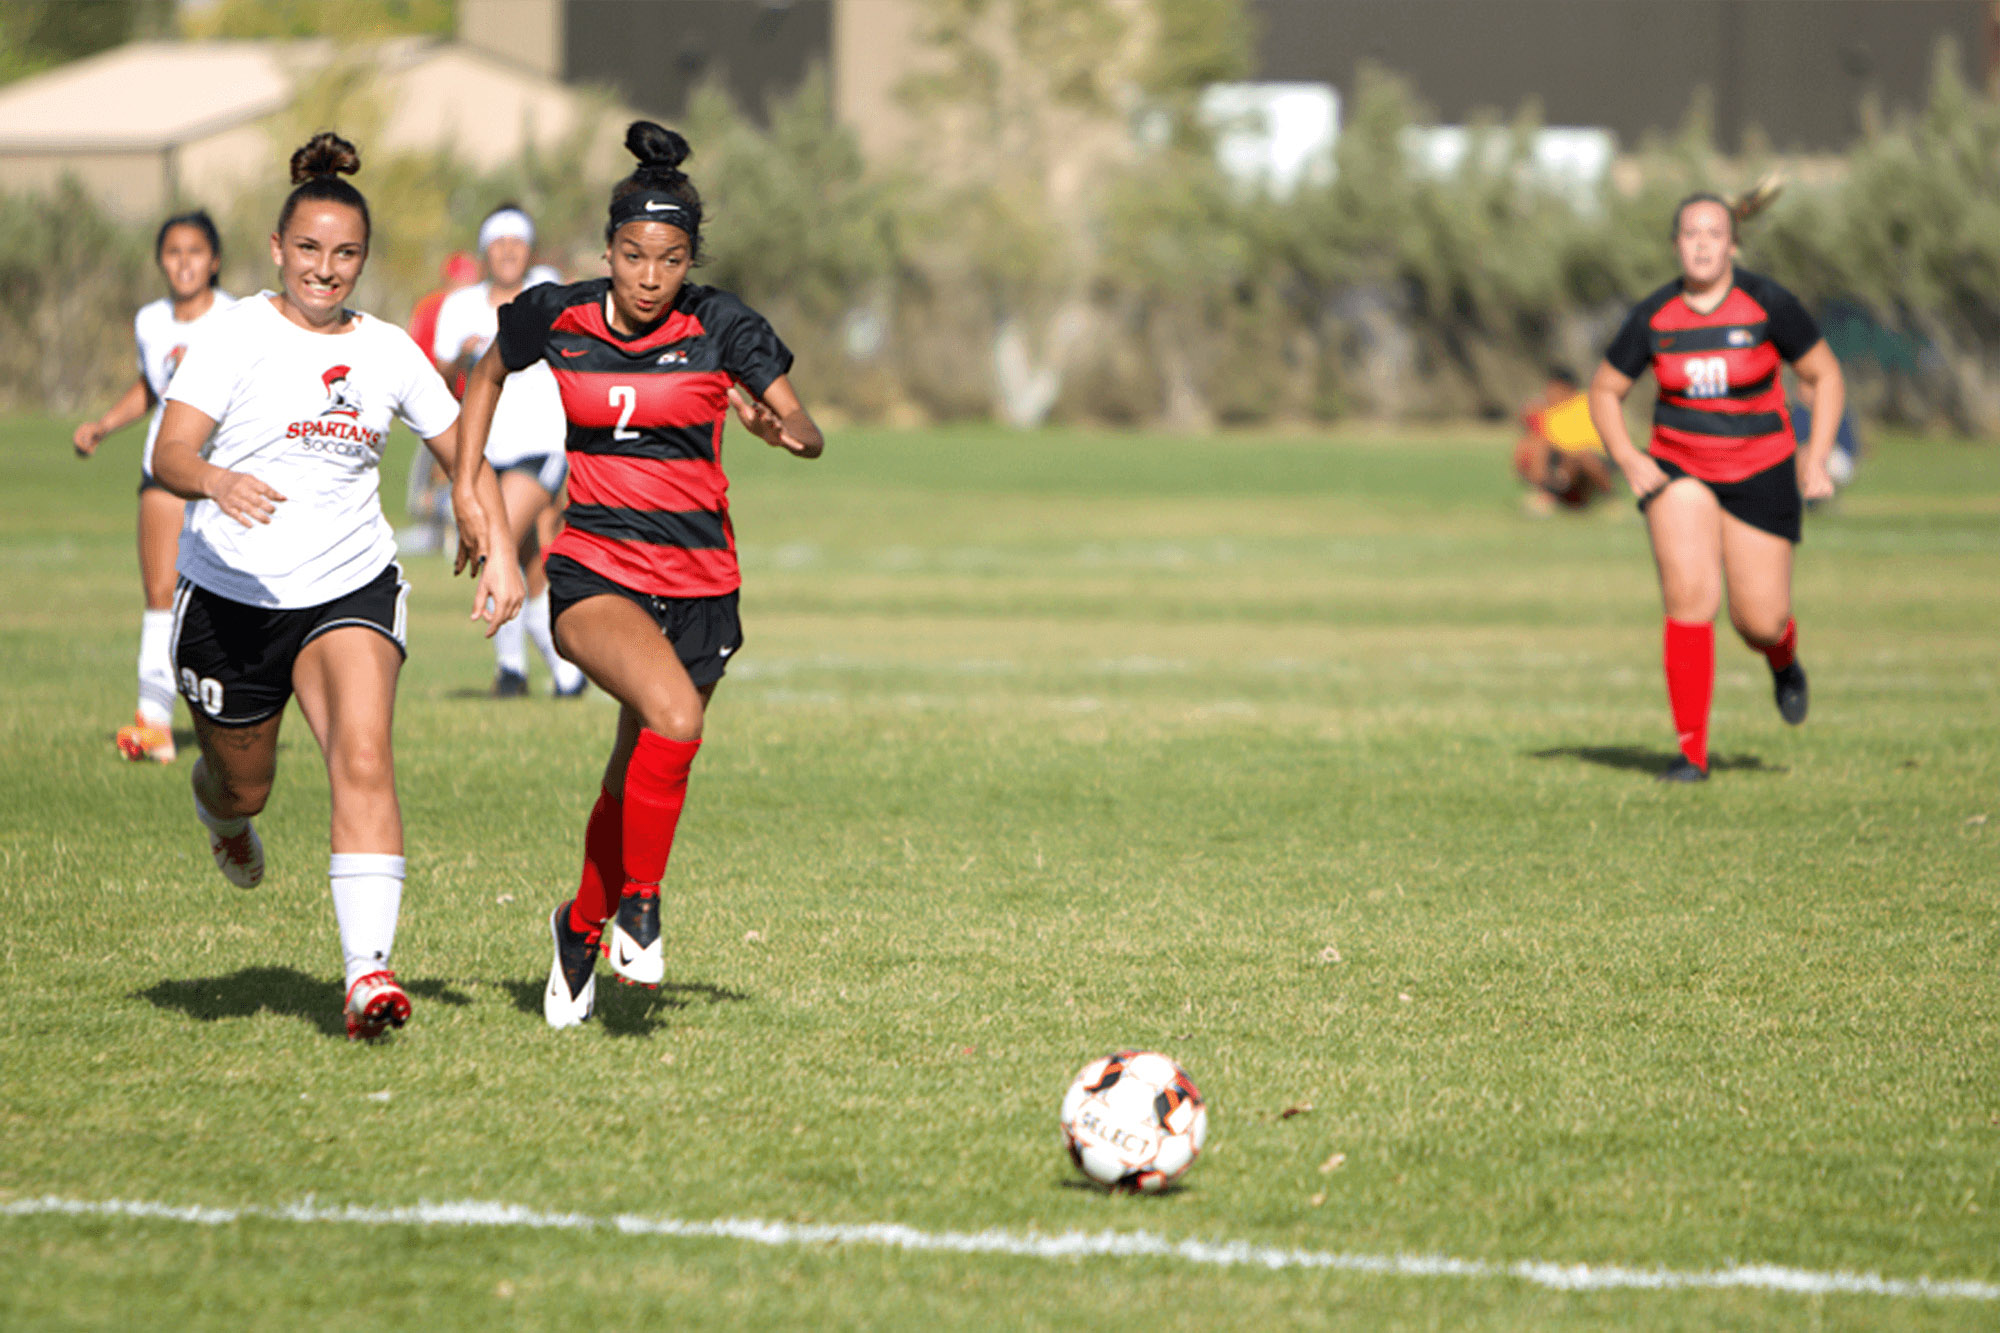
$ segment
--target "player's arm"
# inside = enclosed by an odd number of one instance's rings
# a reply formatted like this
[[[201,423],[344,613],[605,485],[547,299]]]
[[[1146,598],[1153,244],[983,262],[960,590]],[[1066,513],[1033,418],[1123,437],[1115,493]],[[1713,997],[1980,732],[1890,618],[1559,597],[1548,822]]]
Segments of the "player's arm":
[[[472,367],[457,422],[443,434],[425,441],[451,480],[453,507],[458,524],[460,544],[454,574],[470,565],[479,581],[473,617],[489,619],[488,637],[518,612],[525,595],[506,523],[506,513],[495,473],[483,455],[499,391],[509,372],[499,358],[497,343]]]
[[[784,449],[803,459],[819,458],[824,448],[824,437],[784,375],[780,375],[767,385],[761,394],[753,394],[742,384],[733,384],[728,394],[744,426],[772,446]]]
[[[1835,489],[1826,465],[1835,446],[1845,404],[1844,380],[1838,361],[1825,340],[1820,339],[1792,364],[1812,416],[1810,435],[1798,462],[1799,482],[1803,499],[1819,500],[1831,497]]]
[[[149,384],[140,376],[102,416],[80,424],[72,435],[73,448],[79,457],[91,457],[104,437],[141,418],[155,403]]]
[[[1600,364],[1592,379],[1588,393],[1590,416],[1606,451],[1625,477],[1634,494],[1643,500],[1655,494],[1667,484],[1669,478],[1650,457],[1634,445],[1624,420],[1623,403],[1635,381],[1607,361]]]
[[[201,457],[200,449],[213,433],[217,422],[187,403],[176,399],[165,404],[160,431],[154,447],[153,470],[154,479],[172,493],[188,500],[212,499],[225,514],[245,525],[269,523],[277,505],[287,498],[253,475],[212,465]]]

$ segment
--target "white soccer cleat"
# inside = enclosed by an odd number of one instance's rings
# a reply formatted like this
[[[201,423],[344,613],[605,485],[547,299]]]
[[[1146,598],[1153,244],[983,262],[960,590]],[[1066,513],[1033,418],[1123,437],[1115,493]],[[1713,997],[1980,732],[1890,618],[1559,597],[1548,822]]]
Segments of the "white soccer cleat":
[[[357,979],[348,990],[344,1011],[348,1038],[355,1040],[374,1040],[393,1028],[400,1028],[410,1019],[411,1002],[391,971],[385,969],[369,973]]]
[[[238,834],[226,837],[206,828],[211,853],[219,870],[232,885],[245,890],[257,887],[264,875],[265,859],[261,843],[252,824],[246,819],[244,829]]]
[[[544,997],[544,1017],[552,1028],[561,1029],[580,1025],[593,1015],[595,994],[595,965],[599,942],[597,937],[577,934],[568,925],[570,903],[564,902],[551,915],[550,926],[554,948],[552,966]]]
[[[661,934],[658,886],[642,890],[627,889],[604,936],[604,949],[614,973],[627,983],[656,988],[664,978],[664,958]]]

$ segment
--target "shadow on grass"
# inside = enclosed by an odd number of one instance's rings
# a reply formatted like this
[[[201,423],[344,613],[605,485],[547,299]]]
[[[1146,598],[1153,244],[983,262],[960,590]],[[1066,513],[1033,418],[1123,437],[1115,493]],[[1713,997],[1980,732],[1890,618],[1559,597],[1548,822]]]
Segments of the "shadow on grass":
[[[1657,776],[1671,767],[1680,756],[1678,750],[1658,750],[1635,746],[1567,746],[1528,752],[1530,757],[1541,759],[1573,758],[1582,762],[1610,768],[1642,772]],[[1709,772],[1736,771],[1783,773],[1789,771],[1787,766],[1767,764],[1760,756],[1746,754],[1728,755],[1717,753],[1709,756]]]
[[[178,1010],[201,1022],[246,1018],[265,1012],[303,1019],[328,1036],[346,1037],[343,1013],[344,991],[338,982],[281,967],[256,967],[219,977],[163,980],[133,995],[163,1009]],[[404,980],[403,986],[412,996],[454,1006],[470,1004],[470,997],[435,980]]]
[[[703,983],[665,981],[656,989],[626,985],[600,973],[592,1022],[599,1023],[607,1034],[615,1036],[648,1036],[658,1029],[666,1012],[683,1010],[697,1004],[715,1005],[749,1000],[747,994]],[[512,980],[499,983],[512,997],[516,1008],[541,1020],[544,983]]]

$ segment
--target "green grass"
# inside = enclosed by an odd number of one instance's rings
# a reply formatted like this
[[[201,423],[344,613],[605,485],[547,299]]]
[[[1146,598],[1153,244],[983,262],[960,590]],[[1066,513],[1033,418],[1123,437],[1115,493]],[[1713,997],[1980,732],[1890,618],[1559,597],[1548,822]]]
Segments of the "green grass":
[[[2000,1282],[2000,676],[2000,450],[1886,439],[1838,511],[1809,519],[1796,596],[1815,713],[1798,731],[1778,722],[1761,660],[1721,632],[1711,784],[1668,790],[1651,779],[1670,751],[1649,558],[1630,505],[1541,524],[1520,517],[1500,439],[842,432],[811,466],[731,438],[748,644],[717,699],[670,876],[670,983],[656,997],[602,983],[598,1024],[552,1034],[539,1017],[549,907],[569,892],[614,713],[606,701],[489,703],[490,659],[442,562],[418,558],[397,745],[411,869],[396,960],[419,1005],[407,1031],[373,1049],[338,1037],[338,955],[326,885],[326,784],[296,713],[263,830],[272,872],[254,895],[219,880],[188,809],[186,772],[117,762],[110,734],[130,713],[137,620],[129,451],[79,465],[58,422],[0,425],[0,701],[0,1202],[46,1196],[225,1207],[484,1200],[587,1215],[902,1224],[929,1231],[1121,1231],[1332,1252],[1698,1270],[1748,1263]],[[1411,1327],[1992,1327],[1992,1302],[1715,1291],[1561,1294],[1518,1281],[1200,1267],[1172,1259],[1040,1259],[514,1230],[0,1216],[0,1327],[743,1327]],[[1078,1065],[1124,1043],[1176,1054],[1211,1101],[1211,1146],[1178,1193],[1141,1201],[1076,1188],[1055,1141],[1055,1103]]]

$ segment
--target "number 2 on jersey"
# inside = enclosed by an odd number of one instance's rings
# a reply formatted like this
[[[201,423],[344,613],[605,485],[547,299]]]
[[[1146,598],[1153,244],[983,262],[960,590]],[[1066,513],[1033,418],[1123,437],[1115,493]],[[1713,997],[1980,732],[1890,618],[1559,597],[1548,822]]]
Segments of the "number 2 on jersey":
[[[1687,380],[1687,396],[1695,398],[1717,398],[1726,396],[1729,390],[1728,364],[1726,358],[1719,356],[1690,358],[1684,363]]]
[[[632,385],[611,385],[608,390],[608,404],[619,409],[619,417],[613,431],[613,439],[620,441],[637,440],[641,433],[627,428],[637,406],[637,391]]]

